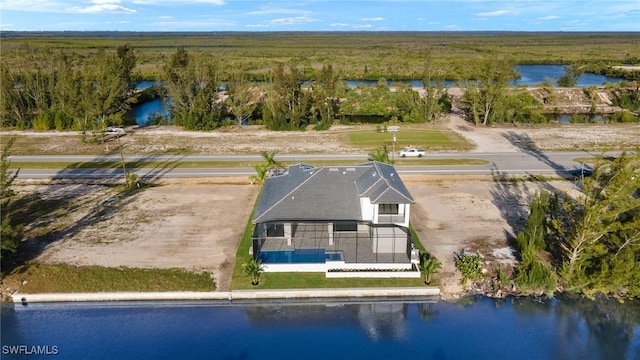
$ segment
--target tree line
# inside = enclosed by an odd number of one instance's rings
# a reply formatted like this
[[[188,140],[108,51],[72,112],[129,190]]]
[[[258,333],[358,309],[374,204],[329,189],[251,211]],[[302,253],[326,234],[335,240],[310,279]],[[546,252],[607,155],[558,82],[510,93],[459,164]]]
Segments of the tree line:
[[[1,68],[0,122],[6,128],[45,130],[75,130],[81,132],[83,141],[90,139],[101,140],[100,133],[110,126],[125,125],[124,114],[137,102],[156,96],[163,98],[169,110],[168,118],[154,119],[160,123],[177,125],[189,130],[207,131],[230,125],[261,124],[272,130],[300,130],[312,125],[317,129],[327,129],[337,120],[349,122],[352,118],[365,117],[380,122],[424,123],[432,121],[452,108],[451,100],[434,62],[425,55],[422,76],[423,87],[417,91],[408,85],[387,86],[387,80],[380,78],[378,86],[347,87],[340,72],[330,63],[316,69],[281,63],[273,68],[265,82],[257,83],[245,72],[235,71],[218,58],[207,53],[179,48],[166,59],[158,79],[162,85],[150,92],[135,90],[137,57],[133,48],[127,43],[110,52],[102,49],[85,58],[66,53],[51,53],[48,62],[33,69],[12,70],[7,65]],[[542,112],[542,103],[522,89],[513,90],[507,84],[516,77],[512,63],[504,59],[491,58],[481,61],[480,71],[474,79],[457,82],[464,92],[459,105],[470,121],[478,125],[512,122],[538,123],[547,121]],[[638,108],[638,88],[630,92],[620,92],[614,100],[634,111]],[[561,81],[568,84],[577,79],[582,68],[570,65]],[[637,117],[625,115],[620,121],[637,121]]]

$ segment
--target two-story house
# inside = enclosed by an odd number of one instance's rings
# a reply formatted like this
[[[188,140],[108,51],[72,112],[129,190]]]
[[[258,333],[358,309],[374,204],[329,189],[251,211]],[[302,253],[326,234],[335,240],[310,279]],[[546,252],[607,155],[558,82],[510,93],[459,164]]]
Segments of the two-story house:
[[[252,250],[254,257],[262,260],[265,271],[292,271],[309,272],[320,271],[328,273],[355,272],[390,270],[401,276],[401,270],[416,269],[417,252],[413,249],[411,235],[408,229],[411,204],[415,202],[392,165],[376,162],[370,162],[352,166],[329,166],[316,168],[302,164],[292,166],[282,173],[269,177],[265,182],[253,217],[254,229]]]

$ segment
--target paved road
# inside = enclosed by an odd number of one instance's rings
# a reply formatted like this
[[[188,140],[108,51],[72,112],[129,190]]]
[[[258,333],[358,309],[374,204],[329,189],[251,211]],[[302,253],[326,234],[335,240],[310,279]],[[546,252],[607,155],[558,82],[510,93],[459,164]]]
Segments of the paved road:
[[[583,166],[574,159],[599,155],[586,152],[518,152],[514,153],[436,153],[428,154],[425,159],[480,159],[490,162],[486,165],[476,166],[439,165],[397,166],[397,170],[401,175],[438,174],[560,174]],[[176,163],[182,161],[238,161],[261,162],[261,155],[147,155],[145,156],[126,156],[126,161],[154,161],[162,163],[154,168],[144,168],[134,170],[141,178],[180,177],[210,177],[249,176],[255,173],[252,168],[175,168]],[[119,168],[112,169],[22,169],[19,174],[19,178],[108,178],[121,176],[123,171]],[[94,156],[11,156],[10,160],[16,162],[73,162],[77,163],[90,162],[117,162],[121,159],[116,155]],[[367,160],[367,154],[327,154],[277,155],[276,158],[281,161],[293,162],[297,161],[302,162],[313,160],[351,160],[355,162]]]

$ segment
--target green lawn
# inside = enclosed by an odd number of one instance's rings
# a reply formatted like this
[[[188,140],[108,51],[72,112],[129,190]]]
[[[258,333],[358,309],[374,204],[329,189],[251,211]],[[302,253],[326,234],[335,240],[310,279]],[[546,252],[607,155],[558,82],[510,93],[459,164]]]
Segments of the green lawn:
[[[6,286],[19,289],[20,293],[54,293],[103,292],[121,292],[125,291],[142,292],[191,291],[215,291],[216,287],[210,273],[196,273],[180,269],[147,269],[120,267],[116,268],[93,266],[83,266],[34,264],[24,266],[16,269],[4,277],[3,282]]]
[[[396,133],[396,151],[410,145],[428,150],[468,150],[473,146],[455,132],[448,130],[432,129],[428,130],[418,129],[412,129],[410,130],[401,130]],[[383,146],[388,146],[388,150],[391,151],[392,141],[392,134],[387,132],[367,131],[355,131],[348,134],[348,141],[353,145],[361,147],[365,149],[370,150]]]

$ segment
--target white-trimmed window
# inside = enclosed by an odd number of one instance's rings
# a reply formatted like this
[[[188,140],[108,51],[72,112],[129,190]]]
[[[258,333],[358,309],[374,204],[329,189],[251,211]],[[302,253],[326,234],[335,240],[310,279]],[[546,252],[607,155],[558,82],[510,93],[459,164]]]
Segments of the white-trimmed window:
[[[379,204],[379,214],[382,215],[395,215],[399,214],[399,204]]]

